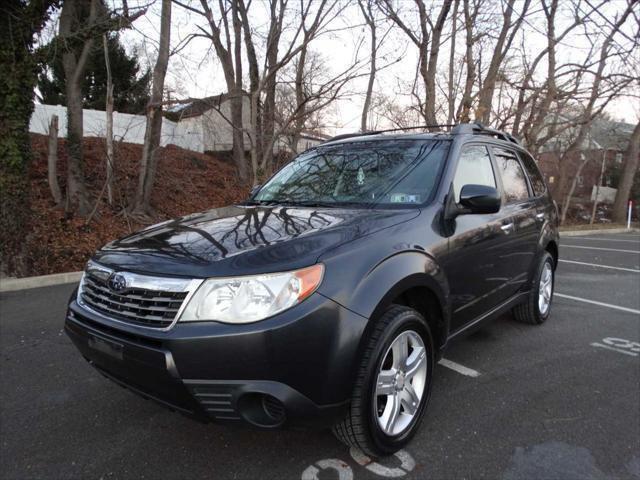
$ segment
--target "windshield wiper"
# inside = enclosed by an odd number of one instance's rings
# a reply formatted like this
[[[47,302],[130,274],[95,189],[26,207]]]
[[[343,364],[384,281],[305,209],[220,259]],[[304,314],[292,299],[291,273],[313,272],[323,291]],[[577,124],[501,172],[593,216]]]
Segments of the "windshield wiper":
[[[280,201],[274,200],[249,200],[251,201],[244,202],[243,205],[252,206],[266,206],[277,205],[281,203]]]
[[[309,201],[285,202],[289,205],[294,206],[309,207],[332,208],[338,208],[352,206],[356,205],[361,206],[367,205],[365,203],[357,202],[335,202],[319,201],[311,200]]]

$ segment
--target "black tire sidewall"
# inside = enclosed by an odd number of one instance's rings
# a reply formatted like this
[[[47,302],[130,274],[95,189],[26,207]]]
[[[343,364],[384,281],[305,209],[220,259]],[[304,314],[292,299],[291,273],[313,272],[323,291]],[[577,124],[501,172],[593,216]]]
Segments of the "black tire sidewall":
[[[535,279],[535,283],[532,292],[535,296],[532,300],[535,313],[538,323],[544,323],[550,316],[553,303],[553,295],[555,288],[555,268],[553,258],[547,251],[542,256],[539,262]],[[549,307],[544,315],[540,311],[538,301],[540,290],[540,281],[544,266],[547,262],[550,265],[552,274],[552,289]]]
[[[376,449],[387,454],[394,453],[407,443],[417,431],[426,410],[430,397],[434,363],[434,356],[432,336],[428,326],[422,317],[416,311],[406,310],[396,316],[385,330],[375,347],[367,377],[366,388],[363,404],[371,437]],[[411,424],[404,432],[396,436],[390,436],[384,433],[380,428],[377,421],[377,414],[375,406],[375,391],[378,372],[381,366],[384,356],[391,344],[399,334],[408,330],[413,330],[421,336],[427,350],[428,361],[425,388],[419,409]]]

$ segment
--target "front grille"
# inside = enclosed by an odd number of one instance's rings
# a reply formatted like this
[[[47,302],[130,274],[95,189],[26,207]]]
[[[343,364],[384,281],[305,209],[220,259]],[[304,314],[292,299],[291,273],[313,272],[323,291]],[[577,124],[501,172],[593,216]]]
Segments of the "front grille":
[[[189,292],[175,292],[131,287],[121,292],[115,292],[109,288],[105,280],[88,272],[84,276],[81,292],[81,299],[90,308],[109,317],[132,324],[155,328],[167,328],[172,324],[186,297]]]

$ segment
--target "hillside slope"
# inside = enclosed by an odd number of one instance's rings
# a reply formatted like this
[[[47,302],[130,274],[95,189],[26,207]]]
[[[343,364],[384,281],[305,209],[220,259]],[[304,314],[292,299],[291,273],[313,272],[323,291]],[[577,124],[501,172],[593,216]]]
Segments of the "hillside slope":
[[[113,208],[107,204],[104,192],[105,172],[105,148],[103,138],[85,138],[84,145],[85,164],[84,169],[88,187],[94,204],[98,204],[96,213],[88,224],[82,218],[67,218],[62,208],[57,207],[52,198],[47,180],[47,137],[33,134],[32,139],[33,159],[30,170],[32,216],[26,242],[23,276],[41,275],[82,269],[94,250],[109,241],[146,226],[134,220],[125,211],[129,199],[134,195],[138,180],[138,164],[142,151],[142,145],[122,143],[116,145],[115,160],[116,177]],[[237,182],[233,166],[212,156],[185,150],[172,145],[161,149],[156,183],[152,199],[152,207],[155,211],[154,222],[230,204],[246,198],[249,189]],[[64,140],[60,140],[58,152],[59,157],[58,168],[60,187],[65,191],[66,155]],[[19,272],[7,272],[14,275]]]

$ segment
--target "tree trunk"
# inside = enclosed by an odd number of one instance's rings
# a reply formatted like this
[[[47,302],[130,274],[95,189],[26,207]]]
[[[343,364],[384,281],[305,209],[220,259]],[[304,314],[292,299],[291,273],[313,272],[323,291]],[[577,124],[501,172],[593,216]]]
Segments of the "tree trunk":
[[[3,0],[0,18],[0,196],[0,274],[16,275],[27,274],[25,248],[29,232],[29,223],[31,214],[30,201],[30,184],[27,171],[31,158],[31,141],[29,131],[29,126],[34,107],[34,90],[37,83],[38,64],[34,51],[36,42],[54,10],[50,7],[57,2],[50,0],[36,2],[25,2],[21,0]]]
[[[428,125],[437,125],[436,110],[436,82],[437,66],[440,48],[440,41],[445,22],[453,2],[453,0],[444,0],[437,20],[432,32],[431,46],[426,69],[427,74],[424,76],[425,88],[425,119]]]
[[[106,69],[107,73],[106,98],[106,103],[105,107],[106,113],[106,177],[107,201],[112,207],[114,202],[113,195],[113,171],[114,157],[113,134],[113,110],[114,106],[113,89],[113,85],[111,67],[109,57],[107,35],[103,35],[103,41]]]
[[[48,144],[48,181],[53,198],[57,206],[62,206],[62,196],[58,181],[57,174],[58,148],[58,117],[54,114],[51,118],[49,129]]]
[[[169,55],[172,0],[162,0],[161,25],[158,57],[154,68],[152,90],[150,101],[147,107],[147,119],[144,143],[141,162],[138,187],[135,201],[134,212],[140,215],[148,215],[150,211],[150,202],[157,166],[162,126],[162,106],[164,82],[168,65]]]
[[[512,22],[515,0],[508,0],[505,9],[503,16],[503,23],[490,62],[488,69],[481,88],[478,94],[478,104],[476,114],[476,120],[486,124],[490,123],[491,117],[491,112],[495,88],[499,78],[500,69],[506,55],[527,11],[530,4],[531,0],[524,0],[521,14],[518,20],[514,23]]]
[[[81,84],[93,42],[92,37],[85,40],[81,48],[68,45],[62,56],[62,60],[65,77],[65,90],[67,102],[67,185],[66,212],[76,212],[82,216],[87,215],[90,211],[89,195],[85,183],[83,172],[83,100]],[[73,43],[72,39],[79,29],[90,27],[95,24],[98,13],[98,0],[91,0],[89,14],[82,11],[85,6],[78,0],[65,0],[60,17],[59,34],[63,39]]]
[[[638,172],[638,166],[640,151],[640,121],[635,127],[632,134],[624,157],[623,172],[619,183],[613,208],[613,220],[618,223],[625,223],[627,214],[627,203],[629,199],[634,180]]]
[[[465,43],[466,47],[465,53],[466,75],[465,83],[461,101],[457,116],[458,122],[469,123],[472,104],[472,91],[475,80],[475,63],[473,53],[473,47],[476,40],[473,33],[473,28],[475,24],[475,20],[477,15],[477,9],[472,14],[470,7],[469,0],[464,0],[463,6],[464,6]]]
[[[307,55],[308,51],[306,46],[301,50],[296,69],[295,87],[296,105],[296,116],[294,122],[294,130],[291,143],[295,153],[298,153],[298,146],[300,139],[306,116],[306,100],[304,80],[305,67],[307,59]]]
[[[561,224],[565,224],[567,214],[570,207],[571,202],[575,189],[577,185],[578,178],[581,174],[584,167],[590,160],[589,156],[583,154],[583,158],[574,176],[569,190],[567,194],[564,199],[562,207],[561,218]]]
[[[455,113],[455,97],[454,90],[455,81],[454,77],[455,71],[456,38],[457,34],[459,0],[455,0],[452,15],[452,27],[450,51],[449,66],[447,82],[448,96],[447,101],[448,107],[447,120],[446,124],[453,124]]]
[[[365,4],[365,0],[359,0],[359,5],[370,31],[371,48],[370,63],[370,68],[367,88],[361,116],[361,125],[360,129],[363,133],[368,130],[368,116],[371,103],[377,67],[376,65],[377,57],[377,30],[375,20],[373,17],[370,0],[366,0],[366,6]]]
[[[606,156],[607,150],[603,150],[600,174],[598,178],[598,182],[596,187],[595,196],[592,207],[592,211],[590,221],[590,226],[594,223],[597,211],[598,204],[599,202],[600,188],[602,184],[605,170],[606,160]]]

